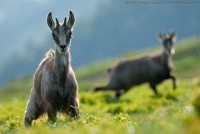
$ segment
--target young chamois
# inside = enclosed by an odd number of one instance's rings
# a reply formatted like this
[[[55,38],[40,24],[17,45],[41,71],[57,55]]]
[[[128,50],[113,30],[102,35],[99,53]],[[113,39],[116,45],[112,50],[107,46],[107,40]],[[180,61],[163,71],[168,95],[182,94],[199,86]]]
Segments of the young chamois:
[[[33,120],[37,119],[41,114],[47,113],[49,122],[54,123],[56,119],[57,112],[67,113],[70,117],[76,118],[79,116],[78,107],[79,109],[78,92],[78,86],[76,78],[71,66],[70,59],[70,47],[73,27],[75,22],[75,18],[74,14],[70,10],[68,22],[65,17],[64,21],[61,25],[56,17],[56,24],[52,18],[52,13],[50,12],[47,17],[47,22],[48,26],[52,32],[52,35],[55,42],[55,50],[50,49],[46,54],[45,58],[41,62],[38,67],[34,75],[34,79],[29,102],[28,102],[24,119],[25,126],[31,126]]]
[[[155,95],[159,94],[157,92],[156,85],[167,79],[172,79],[173,83],[173,89],[177,88],[176,87],[176,79],[174,75],[172,73],[172,55],[173,55],[175,51],[174,50],[173,45],[176,39],[176,34],[177,33],[173,32],[168,34],[164,34],[158,33],[158,36],[164,47],[163,52],[153,56],[149,56],[141,57],[137,59],[128,60],[122,61],[119,63],[113,68],[108,70],[108,71],[110,75],[110,80],[107,86],[103,86],[97,87],[93,90],[95,91],[106,90],[112,90],[116,91],[116,95],[115,93],[116,98],[118,98],[132,87],[143,83],[149,83],[155,94]]]

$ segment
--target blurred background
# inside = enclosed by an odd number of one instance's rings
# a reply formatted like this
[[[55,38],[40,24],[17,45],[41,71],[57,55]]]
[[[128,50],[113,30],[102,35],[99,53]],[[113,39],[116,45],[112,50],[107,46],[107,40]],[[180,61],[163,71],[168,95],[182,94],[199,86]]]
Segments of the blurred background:
[[[0,81],[0,87],[10,80],[17,79],[28,75],[32,76],[39,63],[44,56],[45,52],[54,47],[54,42],[51,36],[51,32],[48,28],[46,22],[46,16],[50,10],[53,14],[53,18],[57,17],[59,21],[63,21],[64,17],[68,15],[69,10],[73,11],[76,17],[76,23],[74,30],[71,49],[72,61],[72,66],[76,69],[101,60],[109,59],[130,51],[136,51],[157,46],[159,47],[159,43],[156,36],[157,32],[167,32],[174,29],[177,31],[177,36],[179,40],[195,36],[200,34],[200,0],[195,0],[188,2],[175,1],[171,2],[169,0],[157,1],[143,0],[145,1],[127,0],[109,0],[81,1],[77,2],[70,0],[61,0],[57,1],[45,0],[22,0],[18,1],[10,0],[0,0]]]

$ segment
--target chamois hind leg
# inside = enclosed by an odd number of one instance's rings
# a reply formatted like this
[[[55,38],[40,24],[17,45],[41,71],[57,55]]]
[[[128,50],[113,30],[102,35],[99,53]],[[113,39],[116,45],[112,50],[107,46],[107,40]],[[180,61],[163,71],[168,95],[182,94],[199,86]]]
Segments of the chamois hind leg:
[[[152,90],[154,91],[155,95],[159,95],[158,94],[156,87],[156,84],[152,82],[149,83]]]
[[[129,90],[129,88],[124,88],[126,89],[120,89],[116,91],[115,96],[117,99],[120,99],[118,98]]]
[[[171,74],[170,77],[171,80],[172,78],[173,86],[174,91],[175,90],[177,86],[176,85],[176,77],[175,76]]]
[[[38,107],[38,106],[32,99],[30,102],[29,100],[27,107],[25,115],[24,120],[25,127],[30,127],[32,125],[32,121],[37,119],[38,117],[44,113],[44,111]]]
[[[109,83],[107,86],[103,86],[95,87],[94,89],[95,93],[96,91],[107,90],[115,90],[117,88],[112,87]]]

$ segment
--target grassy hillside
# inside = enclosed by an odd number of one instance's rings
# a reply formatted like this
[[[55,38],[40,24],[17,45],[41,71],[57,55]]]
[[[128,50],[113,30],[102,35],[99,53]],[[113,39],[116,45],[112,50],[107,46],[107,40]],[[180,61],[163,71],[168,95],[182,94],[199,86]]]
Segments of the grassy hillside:
[[[58,121],[54,126],[48,125],[46,115],[33,122],[33,127],[28,129],[24,128],[23,119],[25,109],[27,100],[28,100],[32,83],[32,77],[28,77],[8,83],[0,92],[0,133],[37,133],[41,134],[46,133],[76,133],[95,133],[99,134],[104,133],[153,133],[171,134],[184,133],[199,133],[200,131],[199,125],[200,121],[200,117],[198,113],[200,103],[197,96],[200,95],[200,40],[196,37],[181,41],[176,44],[176,54],[174,57],[174,62],[175,70],[178,80],[178,86],[177,90],[173,91],[171,81],[164,82],[158,86],[158,90],[161,95],[159,96],[154,96],[148,85],[145,84],[135,87],[123,96],[117,101],[113,97],[113,92],[104,92],[94,93],[90,90],[97,84],[106,83],[108,79],[106,73],[106,69],[116,63],[119,59],[128,58],[133,58],[137,56],[158,51],[158,48],[150,49],[139,52],[130,52],[116,58],[96,63],[76,70],[76,73],[79,84],[80,92],[80,105],[81,103],[80,112],[81,118],[78,120],[69,120],[68,116],[64,115],[58,115]],[[194,103],[196,107],[192,107]]]

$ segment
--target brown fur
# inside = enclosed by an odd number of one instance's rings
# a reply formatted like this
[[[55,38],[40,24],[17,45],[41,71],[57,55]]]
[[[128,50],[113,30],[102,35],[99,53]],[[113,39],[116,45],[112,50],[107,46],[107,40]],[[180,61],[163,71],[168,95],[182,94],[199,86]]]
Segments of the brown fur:
[[[146,56],[135,59],[122,61],[115,66],[107,71],[110,73],[110,80],[107,86],[103,86],[97,87],[96,86],[95,91],[104,90],[115,90],[116,92],[116,97],[118,98],[122,94],[127,91],[132,87],[143,83],[149,83],[155,94],[157,95],[156,85],[167,79],[172,79],[173,81],[173,86],[175,90],[176,86],[175,78],[172,74],[172,60],[171,55],[167,48],[164,47],[164,49],[162,53],[152,56]],[[169,46],[171,51],[172,46],[173,44],[172,39],[175,36],[165,37],[169,40],[166,41],[171,41],[170,43],[166,42]],[[163,44],[166,44],[164,38],[163,40]]]
[[[36,119],[41,115],[45,113],[47,113],[48,117],[48,120],[52,122],[53,124],[56,120],[56,116],[57,112],[60,112],[68,114],[71,117],[77,118],[79,116],[78,111],[79,104],[78,97],[78,85],[76,80],[75,75],[71,67],[70,58],[70,54],[69,50],[66,50],[66,52],[61,53],[58,48],[60,47],[59,44],[55,44],[57,45],[55,52],[54,50],[50,50],[47,52],[45,57],[41,62],[38,67],[34,75],[33,87],[32,88],[29,102],[28,103],[24,119],[25,126],[30,126],[32,125],[32,121]]]

